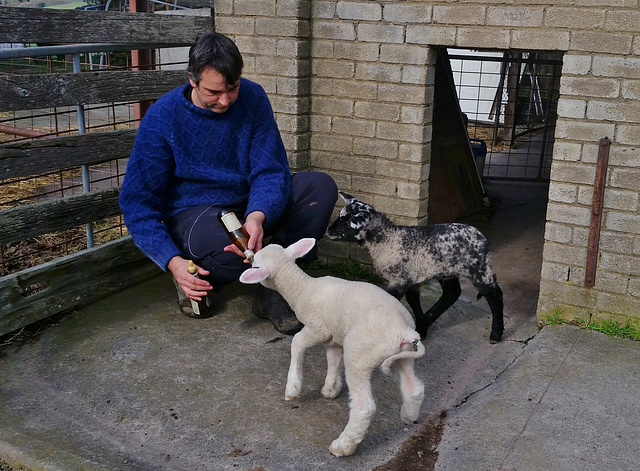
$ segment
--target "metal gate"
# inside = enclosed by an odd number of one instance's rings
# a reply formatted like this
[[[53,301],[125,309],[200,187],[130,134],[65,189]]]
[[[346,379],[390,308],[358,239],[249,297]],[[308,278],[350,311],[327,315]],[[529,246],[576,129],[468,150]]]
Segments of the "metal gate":
[[[479,170],[485,180],[549,181],[559,90],[562,54],[557,52],[506,52],[461,50],[449,49],[449,58],[461,109],[468,119],[468,131],[472,145],[481,146],[480,158],[476,155]],[[482,157],[486,144],[486,155]]]

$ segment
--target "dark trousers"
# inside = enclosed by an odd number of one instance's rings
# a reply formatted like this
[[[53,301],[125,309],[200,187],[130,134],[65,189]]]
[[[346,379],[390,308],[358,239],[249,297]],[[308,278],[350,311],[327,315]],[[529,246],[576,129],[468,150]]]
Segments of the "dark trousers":
[[[222,207],[214,205],[205,205],[186,209],[167,221],[167,225],[174,240],[183,253],[183,257],[190,259],[210,272],[208,279],[216,291],[226,284],[237,280],[241,273],[250,266],[239,256],[231,252],[224,252],[223,248],[231,242],[217,219],[218,212],[222,209],[233,210],[242,223],[246,207]],[[305,237],[312,237],[319,241],[325,233],[338,196],[336,182],[328,175],[321,172],[300,172],[292,175],[292,181],[290,198],[281,217],[265,228],[265,245],[267,237],[271,237],[271,242],[277,243],[285,247]],[[317,246],[303,258],[308,261],[317,260]]]

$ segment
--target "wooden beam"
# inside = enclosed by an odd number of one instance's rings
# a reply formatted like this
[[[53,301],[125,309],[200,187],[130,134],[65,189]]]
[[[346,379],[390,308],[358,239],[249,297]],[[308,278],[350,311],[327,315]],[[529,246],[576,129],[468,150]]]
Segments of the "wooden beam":
[[[606,137],[599,140],[599,146],[593,195],[590,227],[588,241],[587,256],[585,274],[585,286],[589,287],[593,287],[595,283],[601,222],[602,218],[603,204],[609,152],[611,141]]]
[[[0,244],[15,242],[100,220],[107,217],[120,214],[120,209],[118,201],[119,188],[113,188],[105,190],[97,191],[49,201],[40,202],[30,205],[25,205],[5,210],[0,212]]]
[[[176,87],[187,82],[185,71],[163,70],[141,70],[139,71],[97,71],[78,73],[60,73],[36,75],[0,75],[0,111],[16,111],[42,108],[45,103],[47,107],[110,103],[115,102],[129,102],[141,100],[153,100]]]
[[[157,266],[142,254],[130,237],[124,237],[17,273],[8,275],[0,278],[0,324],[0,335],[6,334],[55,314],[83,306],[128,287],[140,283],[163,273]]]
[[[96,164],[111,160],[128,158],[132,149],[137,129],[126,129],[110,131],[94,132],[86,134],[18,141],[0,144],[0,179],[6,179],[36,175],[56,170]]]
[[[21,43],[51,43],[53,39],[57,44],[72,43],[112,43],[163,44],[169,47],[190,45],[198,33],[214,30],[212,17],[190,16],[173,16],[169,20],[166,15],[156,15],[151,13],[131,14],[127,12],[103,11],[90,11],[7,7],[3,5],[0,9],[0,42]]]

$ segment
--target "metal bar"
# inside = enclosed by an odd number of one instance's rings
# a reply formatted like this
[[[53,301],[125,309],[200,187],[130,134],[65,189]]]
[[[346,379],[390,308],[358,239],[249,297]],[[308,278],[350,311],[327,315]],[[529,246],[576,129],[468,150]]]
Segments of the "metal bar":
[[[501,61],[501,67],[499,83],[493,105],[494,118],[494,122],[492,138],[492,146],[498,145],[498,135],[500,115],[502,106],[502,98],[504,91],[504,87],[507,70],[508,61]],[[508,53],[504,52],[504,57],[506,58]]]
[[[511,62],[526,63],[529,59],[521,57],[516,57],[508,58],[496,56],[465,55],[457,54],[450,54],[449,59],[470,60],[488,61],[497,62]],[[535,63],[541,64],[562,65],[562,60],[546,59],[537,59]]]
[[[31,138],[35,138],[47,135],[47,133],[45,133],[25,128],[21,128],[13,125],[0,124],[0,133],[5,133],[7,134],[19,136]]]
[[[544,113],[543,137],[538,172],[538,179],[542,180],[544,167],[546,160],[546,153],[548,140],[550,113],[552,106],[552,98],[556,90],[556,82],[558,69],[557,65],[552,68],[552,74],[548,91],[546,106]]]
[[[587,256],[585,274],[585,286],[592,287],[595,285],[595,278],[597,263],[600,229],[602,217],[603,203],[609,153],[611,141],[606,137],[601,139],[600,138],[594,186],[590,227],[588,241]]]
[[[85,52],[105,52],[128,51],[134,49],[156,49],[174,47],[180,46],[180,44],[174,43],[170,44],[162,43],[145,44],[125,43],[88,43],[84,44],[79,44],[51,46],[45,46],[27,47],[7,49],[0,49],[0,59],[8,59],[32,57],[46,56],[62,54],[73,54]],[[186,43],[182,46],[188,46],[192,43]]]
[[[77,114],[78,134],[86,134],[85,112],[84,105],[77,105]],[[90,174],[88,165],[84,164],[81,167],[83,188],[83,192],[88,193],[91,191],[90,184]],[[87,242],[87,248],[92,248],[94,245],[94,237],[92,223],[86,223],[85,227]],[[81,66],[79,53],[73,55],[73,69],[74,73],[81,73]]]

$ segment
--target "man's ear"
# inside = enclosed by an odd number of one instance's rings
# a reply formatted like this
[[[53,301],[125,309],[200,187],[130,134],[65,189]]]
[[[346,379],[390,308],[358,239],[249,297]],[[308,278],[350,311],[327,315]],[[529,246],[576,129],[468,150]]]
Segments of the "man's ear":
[[[187,74],[188,80],[192,88],[197,88],[197,83],[193,78],[190,72]]]

